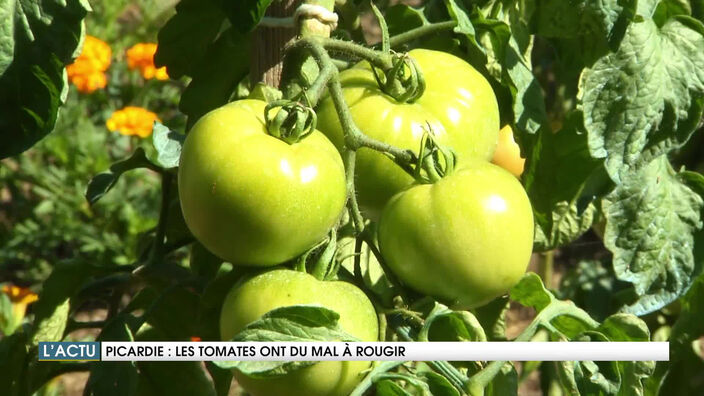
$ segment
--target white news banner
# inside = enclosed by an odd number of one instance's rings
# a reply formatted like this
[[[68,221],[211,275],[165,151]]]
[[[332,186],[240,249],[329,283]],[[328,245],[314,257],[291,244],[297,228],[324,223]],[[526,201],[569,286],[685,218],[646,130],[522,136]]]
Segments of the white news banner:
[[[106,361],[292,361],[428,361],[435,360],[458,361],[493,361],[497,360],[518,361],[669,361],[669,342],[663,342],[101,342],[101,360]]]

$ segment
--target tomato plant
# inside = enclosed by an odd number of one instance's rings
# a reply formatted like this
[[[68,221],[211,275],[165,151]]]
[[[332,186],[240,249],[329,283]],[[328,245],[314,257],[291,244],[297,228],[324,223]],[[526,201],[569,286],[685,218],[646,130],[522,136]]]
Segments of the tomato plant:
[[[702,262],[704,187],[701,143],[704,107],[704,8],[701,1],[423,0],[414,2],[353,0],[150,1],[10,0],[0,33],[0,330],[0,393],[16,396],[59,394],[65,380],[68,395],[232,394],[277,395],[517,395],[540,389],[546,394],[595,395],[704,395],[704,279]],[[343,362],[254,362],[38,361],[39,341],[291,341],[456,341],[553,342],[670,341],[670,361],[566,362],[453,361]]]
[[[461,157],[475,157],[490,160],[496,147],[499,116],[495,96],[487,80],[471,66],[461,59],[448,53],[424,49],[415,49],[408,53],[423,71],[425,89],[420,97],[412,101],[399,100],[382,91],[368,62],[363,62],[340,73],[345,102],[349,103],[350,114],[357,125],[366,135],[397,147],[417,151],[424,131],[430,129],[440,141],[456,150]],[[356,186],[360,203],[371,216],[377,217],[385,204],[393,195],[409,186],[413,182],[411,177],[382,153],[364,148],[358,151],[356,167],[358,178]],[[331,98],[324,99],[318,109],[319,127],[342,151],[344,147],[344,133]]]
[[[426,295],[432,296],[456,309],[466,309],[483,305],[501,295],[518,282],[526,270],[532,250],[534,224],[530,202],[520,183],[506,171],[488,162],[472,161],[463,165],[432,184],[420,184],[398,194],[387,204],[379,222],[379,244],[381,252],[390,268],[408,286]]]
[[[278,269],[260,274],[234,287],[228,294],[223,304],[220,320],[220,332],[223,340],[230,340],[245,327],[273,309],[295,305],[306,304],[319,305],[337,312],[340,316],[339,323],[340,328],[355,339],[362,341],[376,341],[378,337],[378,325],[375,309],[363,292],[350,283],[337,281],[322,282],[305,273],[282,269]],[[370,362],[339,362],[329,361],[316,364],[277,378],[254,379],[238,371],[236,377],[244,387],[255,395],[347,395],[363,379],[363,372],[370,367]]]
[[[332,144],[319,132],[315,131],[298,142],[290,144],[267,134],[263,116],[266,102],[254,100],[241,100],[229,104],[204,115],[192,128],[183,146],[178,175],[179,195],[184,217],[189,228],[202,244],[220,257],[237,264],[268,266],[279,264],[295,257],[323,238],[329,229],[339,217],[345,201],[345,178],[342,160]]]

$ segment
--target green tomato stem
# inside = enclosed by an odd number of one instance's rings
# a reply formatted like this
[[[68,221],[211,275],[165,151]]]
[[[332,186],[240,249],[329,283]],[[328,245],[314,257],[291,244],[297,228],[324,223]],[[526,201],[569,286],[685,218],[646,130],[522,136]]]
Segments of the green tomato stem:
[[[380,364],[370,371],[360,383],[349,396],[363,396],[369,388],[371,388],[374,383],[373,381],[375,377],[379,374],[387,372],[405,363],[404,361],[388,361]]]
[[[551,250],[540,254],[540,256],[538,272],[544,284],[547,289],[551,289],[552,287],[553,270],[554,264],[554,250]]]
[[[445,21],[421,26],[403,33],[397,35],[390,38],[390,46],[393,48],[400,46],[425,36],[435,34],[446,30],[450,30],[457,26],[457,22],[453,21]]]

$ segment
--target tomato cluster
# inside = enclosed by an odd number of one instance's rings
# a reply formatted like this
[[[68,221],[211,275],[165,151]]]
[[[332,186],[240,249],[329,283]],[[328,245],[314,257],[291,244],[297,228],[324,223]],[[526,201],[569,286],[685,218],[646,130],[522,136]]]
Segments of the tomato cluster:
[[[431,133],[435,143],[451,148],[457,154],[457,165],[434,183],[417,180],[384,154],[369,148],[359,148],[356,157],[355,185],[364,215],[378,222],[378,241],[381,254],[394,274],[406,286],[460,310],[479,306],[506,292],[524,273],[532,250],[533,222],[531,205],[519,181],[507,171],[489,162],[507,138],[499,136],[499,109],[491,87],[481,74],[462,60],[450,54],[427,50],[414,50],[409,53],[421,68],[426,84],[425,93],[412,103],[400,102],[382,91],[367,61],[339,73],[345,99],[354,122],[365,135],[396,147],[417,151],[425,134]],[[344,166],[339,152],[346,151],[344,133],[331,97],[326,97],[317,108],[318,130],[296,142],[286,142],[268,134],[264,113],[266,103],[255,100],[236,101],[204,115],[190,131],[183,148],[179,170],[179,192],[184,218],[195,236],[209,251],[234,264],[265,267],[275,266],[296,258],[319,242],[340,219],[347,198]],[[233,287],[222,306],[221,337],[227,341],[248,324],[274,308],[299,304],[317,304],[339,312],[341,328],[361,340],[373,341],[378,338],[375,309],[362,291],[348,282],[322,282],[305,273],[283,269],[267,270]],[[239,382],[254,395],[345,395],[359,382],[368,362],[323,362],[274,379],[255,379],[236,372]]]

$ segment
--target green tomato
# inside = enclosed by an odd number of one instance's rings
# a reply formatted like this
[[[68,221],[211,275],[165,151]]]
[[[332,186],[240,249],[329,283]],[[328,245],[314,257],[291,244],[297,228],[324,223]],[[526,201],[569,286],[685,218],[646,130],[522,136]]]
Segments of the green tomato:
[[[510,173],[496,165],[478,160],[473,160],[433,184],[416,185],[393,197],[384,210],[379,223],[378,237],[381,252],[391,270],[409,287],[458,309],[466,309],[482,305],[503,294],[522,277],[529,262],[532,249],[534,224],[530,202],[520,182]]]
[[[289,144],[267,134],[263,117],[265,102],[257,100],[242,100],[228,104],[205,115],[194,125],[183,146],[178,175],[179,196],[185,221],[194,236],[210,251],[233,264],[264,266],[276,265],[299,255],[322,239],[341,213],[346,199],[344,167],[339,153],[324,135],[317,130],[297,143]]]
[[[362,291],[352,284],[339,281],[319,281],[309,274],[285,269],[276,269],[258,275],[233,288],[226,297],[222,307],[220,325],[221,336],[223,340],[230,340],[248,324],[256,320],[266,313],[276,308],[294,305],[319,305],[335,311],[340,315],[339,324],[344,331],[360,340],[369,342],[378,340],[378,325],[377,318],[373,305]],[[235,377],[244,388],[255,396],[295,396],[299,395],[314,396],[346,396],[363,378],[363,372],[370,367],[371,362],[324,361],[279,377],[263,379],[253,379],[234,369]]]
[[[491,160],[497,143],[500,124],[497,100],[489,83],[478,71],[458,57],[443,52],[421,49],[417,49],[409,52],[419,65],[426,81],[425,93],[415,103],[400,103],[381,91],[368,64],[364,62],[339,74],[345,99],[349,106],[353,119],[362,132],[373,138],[401,148],[419,151],[422,134],[429,126],[435,134],[439,143],[454,148],[461,161],[465,158],[474,157]],[[362,147],[357,153],[356,172],[358,176],[356,183],[359,201],[368,216],[377,218],[385,203],[395,194],[411,185],[414,180],[383,154]],[[344,146],[343,132],[331,98],[326,96],[318,108],[318,128],[330,138],[341,151]]]

